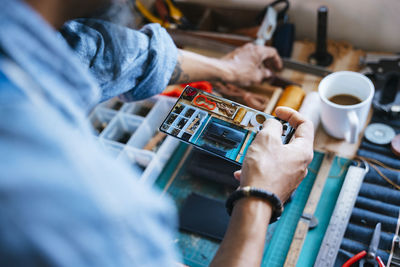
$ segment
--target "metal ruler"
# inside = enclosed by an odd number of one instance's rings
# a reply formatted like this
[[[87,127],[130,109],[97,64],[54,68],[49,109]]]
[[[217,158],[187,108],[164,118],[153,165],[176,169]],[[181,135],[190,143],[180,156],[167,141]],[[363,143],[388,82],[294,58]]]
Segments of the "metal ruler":
[[[285,262],[284,267],[292,267],[296,266],[303,245],[308,231],[311,220],[316,209],[321,195],[327,178],[329,174],[335,155],[331,152],[327,152],[325,155],[310,193],[302,215],[297,225]]]
[[[321,246],[316,260],[313,267],[322,267],[320,266],[328,267],[334,265],[340,245],[346,229],[359,191],[365,175],[368,171],[368,167],[366,164],[366,168],[362,168],[354,166],[350,166],[347,173],[339,195],[333,212]]]

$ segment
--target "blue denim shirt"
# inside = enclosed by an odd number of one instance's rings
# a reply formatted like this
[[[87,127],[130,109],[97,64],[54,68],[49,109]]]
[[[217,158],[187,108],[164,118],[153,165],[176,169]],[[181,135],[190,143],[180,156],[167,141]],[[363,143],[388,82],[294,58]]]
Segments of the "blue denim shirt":
[[[90,35],[75,33],[87,47],[87,52],[97,51],[89,57],[91,70],[112,70],[112,60],[129,61],[129,66],[121,67],[119,74],[107,76],[99,87],[88,71],[57,33],[51,28],[29,7],[18,0],[0,0],[0,207],[0,266],[173,266],[178,254],[173,243],[176,226],[175,209],[169,199],[163,198],[149,186],[138,181],[130,172],[129,166],[115,161],[100,148],[94,139],[86,116],[88,111],[101,100],[122,93],[133,99],[149,96],[160,91],[173,71],[176,58],[176,48],[164,30],[154,25],[141,32],[126,30],[132,51],[123,50],[119,52],[113,48],[99,48],[101,36],[114,29],[112,25],[104,23],[104,31],[96,33],[97,41]],[[116,53],[114,57],[105,56],[108,53]],[[147,80],[147,75],[151,75],[153,80]],[[129,82],[123,80],[129,76]],[[70,27],[78,24],[70,23]],[[165,64],[159,67],[160,62]]]
[[[68,43],[78,55],[81,61],[89,69],[91,73],[96,79],[102,90],[102,101],[117,95],[123,94],[119,97],[126,101],[130,101],[143,99],[159,93],[166,87],[176,63],[177,53],[177,49],[170,39],[166,37],[165,30],[158,24],[150,24],[142,28],[139,32],[100,20],[92,19],[79,19],[66,23],[60,32]]]

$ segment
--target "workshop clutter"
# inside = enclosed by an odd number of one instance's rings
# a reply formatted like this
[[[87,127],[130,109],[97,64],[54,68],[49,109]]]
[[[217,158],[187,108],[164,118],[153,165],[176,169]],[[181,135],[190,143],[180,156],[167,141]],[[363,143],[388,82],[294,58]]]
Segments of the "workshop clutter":
[[[276,105],[276,107],[283,106],[289,107],[296,110],[299,110],[302,104],[305,94],[304,90],[300,87],[295,85],[291,85],[286,87]],[[271,114],[276,117],[275,111]]]
[[[89,117],[89,119],[94,128],[94,134],[103,148],[111,154],[117,160],[121,160],[128,161],[133,171],[140,179],[149,183],[153,183],[160,173],[177,146],[179,141],[158,131],[158,127],[161,125],[163,118],[162,114],[167,114],[175,103],[175,99],[163,96],[158,96],[146,100],[130,103],[123,103],[118,98],[114,98],[97,106]]]
[[[294,40],[295,29],[294,25],[288,22],[287,12],[289,8],[289,0],[278,0],[268,4],[262,9],[247,9],[231,7],[221,7],[206,5],[199,3],[192,3],[180,1],[175,3],[170,0],[156,0],[152,6],[145,5],[144,1],[135,1],[135,8],[146,22],[158,23],[169,30],[171,35],[183,33],[198,37],[220,41],[229,44],[237,46],[253,41],[259,38],[259,29],[264,28],[264,32],[268,37],[264,40],[270,42],[269,44],[277,48],[280,55],[286,57],[290,57]]]
[[[249,91],[245,89],[229,83],[217,82],[213,83],[214,89],[224,97],[231,100],[260,111],[264,111],[269,103],[270,99],[269,97],[261,94],[257,94]]]
[[[204,91],[208,93],[212,93],[213,88],[212,84],[206,81],[197,81],[199,82],[194,82],[181,84],[173,85],[168,86],[161,94],[162,95],[173,97],[179,97],[183,91],[186,86],[190,86]]]
[[[149,22],[154,23],[158,23],[166,28],[174,29],[179,27],[184,29],[187,28],[192,28],[192,27],[188,20],[184,16],[180,9],[176,7],[172,0],[155,0],[153,8],[148,8],[141,0],[135,0],[135,7],[143,17]],[[151,12],[154,10],[156,12]]]
[[[399,251],[397,243],[399,231],[399,216],[400,212],[399,175],[400,162],[392,152],[389,144],[378,142],[373,138],[365,136],[358,151],[358,156],[368,161],[370,167],[368,172],[361,187],[345,234],[342,241],[335,266],[339,266],[356,254],[363,250],[367,250],[374,229],[378,223],[382,223],[382,231],[378,248],[376,255],[381,257],[384,263],[388,263],[388,266],[397,266],[400,262]],[[385,118],[378,113],[372,117],[370,126],[381,124],[386,125],[394,130],[397,135],[400,131],[400,125],[399,121]],[[394,265],[389,265],[390,261]],[[381,138],[385,136],[380,135]]]

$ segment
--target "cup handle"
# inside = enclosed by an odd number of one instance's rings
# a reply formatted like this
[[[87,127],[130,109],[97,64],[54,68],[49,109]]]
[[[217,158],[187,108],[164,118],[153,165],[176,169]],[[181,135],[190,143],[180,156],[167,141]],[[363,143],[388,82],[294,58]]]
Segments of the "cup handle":
[[[346,141],[352,144],[356,143],[357,141],[359,130],[359,119],[355,111],[351,111],[347,112],[347,117],[349,121],[350,127],[349,131],[345,133],[347,134],[345,136]]]

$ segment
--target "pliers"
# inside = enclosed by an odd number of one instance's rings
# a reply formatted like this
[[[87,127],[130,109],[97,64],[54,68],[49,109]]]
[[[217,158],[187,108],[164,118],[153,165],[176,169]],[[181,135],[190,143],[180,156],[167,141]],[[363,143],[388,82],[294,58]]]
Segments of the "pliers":
[[[355,255],[345,262],[342,267],[349,267],[353,264],[357,262],[359,262],[360,267],[364,266],[365,262],[369,263],[374,266],[385,267],[384,263],[383,262],[380,257],[376,255],[377,253],[381,232],[381,223],[377,223],[375,227],[371,241],[368,250],[368,252],[364,250]]]
[[[149,10],[143,4],[140,0],[136,0],[135,5],[136,9],[149,21],[153,23],[158,23],[164,27],[173,29],[178,28],[185,29],[193,27],[189,22],[184,16],[182,12],[177,8],[171,0],[155,0],[155,8],[159,16],[155,15]]]

